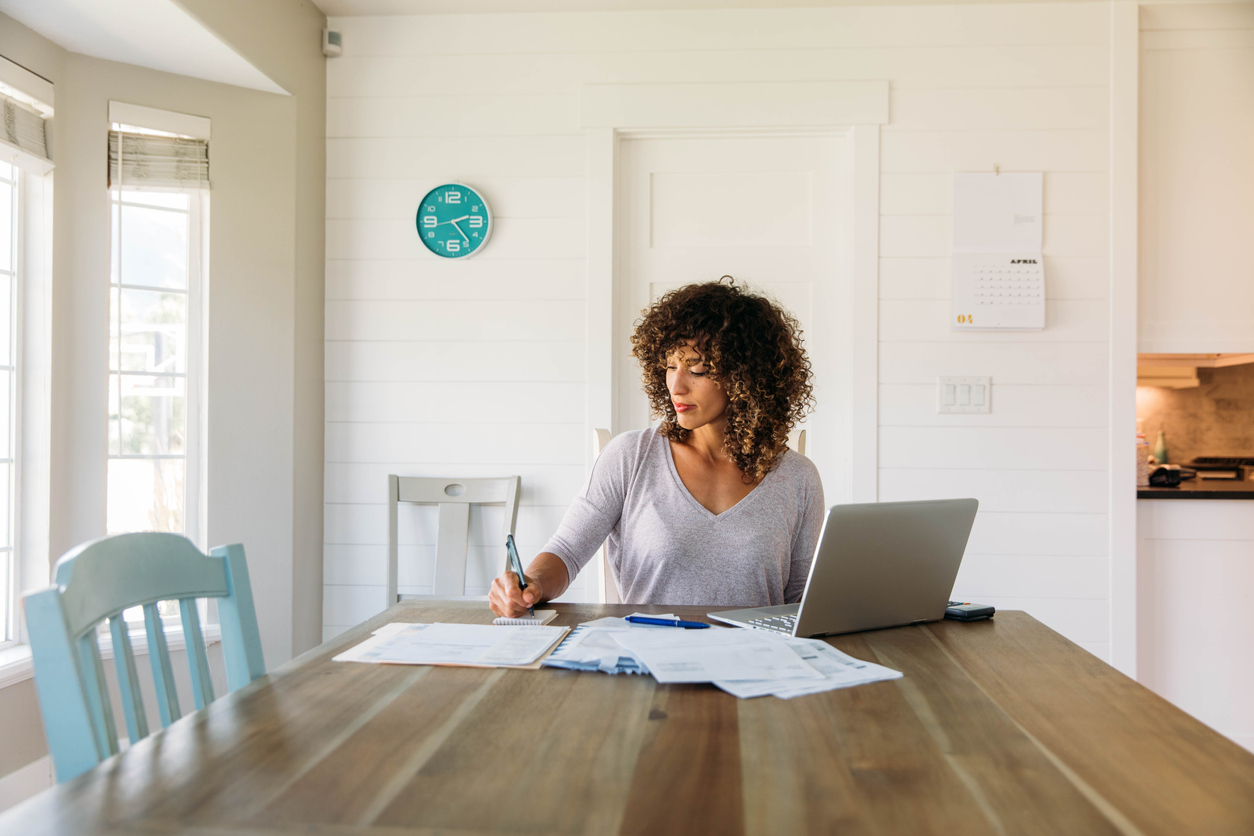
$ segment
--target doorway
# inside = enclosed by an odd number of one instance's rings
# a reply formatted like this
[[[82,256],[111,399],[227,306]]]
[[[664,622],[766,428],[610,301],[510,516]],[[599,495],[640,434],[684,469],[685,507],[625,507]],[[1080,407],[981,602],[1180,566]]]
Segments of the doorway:
[[[807,454],[821,470],[829,502],[840,501],[835,486],[848,480],[837,476],[847,470],[851,431],[848,408],[838,394],[846,390],[850,364],[848,312],[837,309],[848,295],[849,269],[848,221],[852,199],[846,134],[708,134],[695,136],[626,136],[620,141],[615,213],[614,362],[614,434],[654,424],[640,382],[640,370],[631,354],[630,337],[642,310],[664,293],[681,285],[730,275],[771,297],[798,318],[813,368],[817,407],[802,426],[808,430]]]

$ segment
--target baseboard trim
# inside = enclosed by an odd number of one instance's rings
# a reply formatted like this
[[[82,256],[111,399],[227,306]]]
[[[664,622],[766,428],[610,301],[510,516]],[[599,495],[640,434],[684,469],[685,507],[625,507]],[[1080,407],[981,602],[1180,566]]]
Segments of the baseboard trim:
[[[51,787],[54,783],[50,756],[45,756],[0,779],[0,811],[6,810]]]

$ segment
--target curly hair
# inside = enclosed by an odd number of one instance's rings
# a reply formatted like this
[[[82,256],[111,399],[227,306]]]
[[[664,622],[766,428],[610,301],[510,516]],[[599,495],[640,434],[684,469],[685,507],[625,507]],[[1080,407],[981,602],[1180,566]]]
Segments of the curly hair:
[[[712,378],[728,396],[724,447],[749,484],[760,480],[773,469],[786,448],[789,431],[814,407],[811,366],[804,349],[801,330],[795,317],[764,296],[749,291],[726,275],[718,281],[693,284],[670,291],[643,312],[631,338],[633,354],[641,365],[644,388],[654,416],[663,419],[658,431],[670,440],[685,441],[692,432],[680,426],[666,381],[666,360],[678,348],[688,343],[703,357]]]

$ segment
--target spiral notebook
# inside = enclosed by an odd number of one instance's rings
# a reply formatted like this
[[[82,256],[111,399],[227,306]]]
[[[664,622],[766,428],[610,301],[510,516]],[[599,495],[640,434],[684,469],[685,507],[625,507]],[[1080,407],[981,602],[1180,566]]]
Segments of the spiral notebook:
[[[493,625],[502,626],[539,626],[548,624],[557,617],[557,610],[536,610],[534,616],[515,618],[499,617],[494,619]]]

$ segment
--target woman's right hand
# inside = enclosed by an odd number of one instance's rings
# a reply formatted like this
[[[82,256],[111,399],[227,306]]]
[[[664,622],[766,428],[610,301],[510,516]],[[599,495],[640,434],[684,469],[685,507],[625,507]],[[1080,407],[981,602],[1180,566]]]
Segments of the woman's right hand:
[[[493,580],[489,595],[489,604],[492,611],[499,617],[515,618],[527,616],[529,608],[540,602],[543,596],[539,581],[531,576],[524,575],[527,585],[526,590],[520,590],[517,575],[510,570]]]

